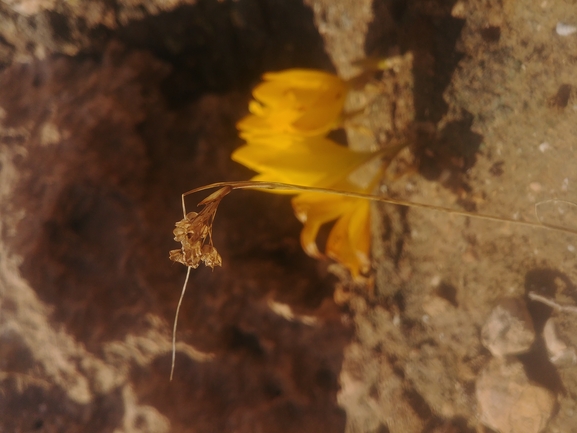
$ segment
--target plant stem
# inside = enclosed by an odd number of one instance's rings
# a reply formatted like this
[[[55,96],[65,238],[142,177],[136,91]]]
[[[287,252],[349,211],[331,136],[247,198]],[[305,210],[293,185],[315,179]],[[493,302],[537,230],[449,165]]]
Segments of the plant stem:
[[[426,209],[454,215],[498,222],[512,223],[512,224],[536,228],[544,228],[556,231],[573,234],[577,234],[577,229],[568,228],[542,222],[537,216],[538,222],[533,221],[517,220],[510,218],[491,215],[481,214],[422,203],[413,202],[370,194],[345,191],[314,187],[300,186],[276,182],[238,181],[233,181],[229,182],[220,182],[207,185],[193,189],[182,194],[183,213],[186,217],[186,212],[185,197],[194,193],[210,189],[223,188],[227,187],[231,189],[276,190],[294,191],[295,193],[304,192],[312,192],[330,194],[356,198],[413,208]]]

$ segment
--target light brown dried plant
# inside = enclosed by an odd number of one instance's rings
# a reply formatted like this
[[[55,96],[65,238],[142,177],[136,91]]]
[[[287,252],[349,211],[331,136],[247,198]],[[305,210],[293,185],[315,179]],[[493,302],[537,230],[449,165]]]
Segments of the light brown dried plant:
[[[218,190],[199,203],[203,208],[199,213],[195,212],[186,213],[183,219],[177,222],[173,231],[174,236],[174,240],[181,243],[181,248],[170,251],[169,256],[170,260],[183,264],[190,268],[196,269],[202,261],[206,266],[213,267],[222,265],[222,259],[213,244],[212,239],[212,227],[218,206],[223,198],[233,189],[229,185]]]
[[[188,267],[186,277],[177,307],[173,326],[172,343],[172,356],[170,381],[173,377],[176,352],[176,333],[178,316],[190,274],[191,269],[196,269],[202,263],[212,268],[222,265],[222,259],[213,244],[212,237],[212,227],[220,201],[234,188],[230,186],[224,186],[213,193],[200,202],[198,206],[204,206],[200,212],[186,212],[183,194],[183,210],[184,218],[176,223],[173,232],[174,240],[181,243],[181,248],[169,251],[170,260],[183,264]]]
[[[577,204],[555,199],[537,203],[535,209],[537,221],[525,221],[491,215],[477,214],[471,212],[426,204],[412,202],[369,194],[334,190],[323,188],[299,186],[275,182],[239,181],[237,182],[221,182],[197,188],[182,194],[183,219],[177,222],[174,230],[175,240],[181,243],[181,248],[170,251],[169,256],[171,260],[187,266],[187,273],[176,311],[173,329],[172,344],[172,362],[170,380],[172,380],[175,362],[176,331],[179,312],[189,278],[191,269],[195,269],[202,263],[212,268],[222,265],[222,259],[213,244],[212,237],[212,227],[218,207],[223,198],[235,189],[276,190],[299,192],[312,192],[344,196],[414,208],[432,210],[460,216],[545,229],[573,234],[577,234],[577,229],[564,226],[556,221],[547,222],[541,214],[540,208],[561,204],[577,209]],[[220,188],[200,202],[198,206],[205,206],[198,212],[186,212],[185,197],[200,191]]]

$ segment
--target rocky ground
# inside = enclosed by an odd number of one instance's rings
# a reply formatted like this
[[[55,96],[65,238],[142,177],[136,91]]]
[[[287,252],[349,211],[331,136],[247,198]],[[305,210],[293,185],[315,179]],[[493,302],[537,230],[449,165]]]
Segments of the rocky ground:
[[[356,72],[351,61],[366,56],[389,56],[397,63],[356,96],[368,108],[346,131],[351,147],[382,146],[401,138],[410,142],[384,180],[380,192],[396,198],[533,222],[535,204],[553,198],[577,203],[577,171],[570,168],[577,135],[577,32],[577,10],[571,1],[394,1],[364,0],[112,1],[8,0],[0,3],[0,432],[476,432],[573,432],[577,415],[577,279],[575,235],[389,205],[374,205],[373,273],[364,284],[353,284],[339,267],[310,259],[299,249],[299,228],[286,197],[239,191],[223,200],[215,226],[215,242],[224,259],[223,269],[194,271],[180,316],[175,378],[169,382],[172,321],[186,269],[168,261],[174,222],[181,218],[180,193],[213,181],[247,179],[251,173],[228,159],[239,143],[234,125],[245,113],[251,90],[263,72],[297,66],[332,70],[347,78]],[[575,228],[576,206],[550,203],[539,208],[540,217]]]

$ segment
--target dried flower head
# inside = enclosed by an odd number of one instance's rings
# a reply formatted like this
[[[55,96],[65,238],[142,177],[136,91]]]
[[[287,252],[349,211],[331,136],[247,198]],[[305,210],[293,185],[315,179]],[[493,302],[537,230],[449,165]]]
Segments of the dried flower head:
[[[257,86],[253,91],[254,100],[249,103],[250,114],[241,120],[237,125],[241,137],[246,140],[265,134],[295,134],[303,136],[324,135],[337,126],[340,119],[349,85],[336,75],[317,70],[297,69],[290,69],[284,71],[264,74],[262,83]]]
[[[218,190],[199,203],[203,208],[199,213],[195,212],[187,213],[184,218],[176,223],[174,231],[174,240],[181,243],[181,248],[170,251],[169,256],[170,260],[183,264],[190,268],[197,268],[201,262],[212,268],[223,265],[221,257],[212,243],[212,227],[218,206],[223,198],[231,191],[231,187],[225,187]]]

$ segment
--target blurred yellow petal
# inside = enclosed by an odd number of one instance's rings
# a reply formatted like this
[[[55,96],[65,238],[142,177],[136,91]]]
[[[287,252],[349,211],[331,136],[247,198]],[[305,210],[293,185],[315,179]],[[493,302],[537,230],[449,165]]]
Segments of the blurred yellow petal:
[[[339,218],[330,232],[326,247],[326,254],[330,257],[347,267],[350,271],[353,277],[357,277],[362,273],[367,272],[370,267],[370,203],[365,200],[355,199],[350,204],[349,210]]]
[[[310,135],[323,134],[336,127],[342,111],[342,104],[340,105],[326,98],[322,98],[317,104],[315,108],[305,112],[292,122],[292,126],[295,131],[300,131]]]
[[[369,201],[360,199],[354,204],[354,210],[351,215],[349,223],[349,241],[356,255],[360,262],[365,264],[365,268],[369,266],[370,247],[371,243],[370,217],[371,213],[370,210],[371,206]]]
[[[294,134],[308,136],[323,135],[338,125],[348,89],[346,83],[335,75],[321,71],[298,69],[292,69],[284,71],[264,74],[262,83],[253,90],[254,99],[249,105],[250,114],[237,123],[242,138],[246,139],[265,134],[277,133]]]
[[[264,178],[268,181],[282,182],[302,186],[309,186],[328,187],[346,176],[352,171],[375,156],[375,153],[354,152],[346,147],[338,145],[330,140],[322,137],[298,137],[281,135],[263,138],[250,142],[234,151],[232,155],[233,160],[261,174],[260,180]]]
[[[297,102],[303,105],[309,105],[315,103],[318,99],[319,95],[328,96],[332,96],[331,104],[343,98],[347,90],[345,82],[335,75],[324,71],[309,69],[290,69],[278,72],[271,72],[263,74],[263,83],[259,84],[253,91],[253,95],[255,99],[273,108]]]
[[[317,193],[306,193],[293,198],[292,204],[297,217],[304,225],[300,238],[302,247],[307,254],[316,258],[321,257],[316,240],[321,226],[331,221],[337,220],[328,237],[326,248],[326,254],[349,269],[354,278],[364,273],[370,268],[370,203],[366,200],[343,196]]]
[[[264,115],[265,111],[264,106],[260,103],[258,101],[252,100],[249,103],[249,112],[255,115],[260,116]]]
[[[320,229],[322,225],[336,219],[344,213],[348,211],[351,207],[349,198],[335,195],[316,193],[306,193],[296,196],[292,201],[293,208],[297,217],[304,225],[301,234],[301,244],[306,253],[311,256],[317,258],[321,256],[317,246],[316,240]]]
[[[335,219],[349,209],[352,201],[357,199],[335,194],[313,193],[303,193],[293,198],[292,203],[295,214],[300,221],[305,224],[318,219],[327,222]]]

